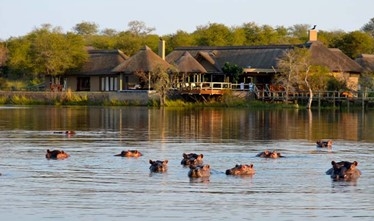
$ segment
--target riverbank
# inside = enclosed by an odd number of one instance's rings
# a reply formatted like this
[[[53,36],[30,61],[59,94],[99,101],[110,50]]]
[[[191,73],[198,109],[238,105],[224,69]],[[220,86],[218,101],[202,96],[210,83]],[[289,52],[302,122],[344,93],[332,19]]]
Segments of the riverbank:
[[[70,105],[101,106],[140,106],[159,107],[159,95],[154,91],[128,90],[129,91],[111,92],[74,92],[70,91],[60,92],[51,92],[47,91],[43,92],[23,91],[0,91],[0,105],[53,105],[57,106]],[[198,107],[231,107],[254,108],[300,108],[294,104],[270,103],[256,100],[247,96],[247,93],[234,93],[226,94],[218,99],[214,98],[202,101],[188,101],[176,93],[170,93],[165,105],[168,107],[181,107],[185,108]]]
[[[62,92],[53,92],[45,91],[41,92],[25,91],[0,91],[0,104],[27,105],[94,105],[113,106],[117,105],[122,106],[146,106],[158,100],[158,96],[155,92],[151,91],[135,91],[113,92],[73,92],[69,90]]]
[[[64,92],[34,91],[0,91],[0,105],[53,105],[58,106],[63,105],[102,106],[140,106],[159,107],[159,95],[154,91],[130,90],[117,92],[73,92],[69,90]],[[306,106],[302,100],[298,101],[296,100],[290,104],[286,104],[280,101],[269,101],[257,100],[252,96],[247,93],[234,92],[230,93],[226,93],[221,97],[203,100],[188,101],[177,93],[170,93],[165,105],[168,107],[228,107],[251,108],[287,108],[304,109]],[[349,109],[353,108],[360,109],[362,108],[367,109],[372,108],[372,105],[353,101],[348,99],[332,102],[321,102],[321,100],[316,100],[311,107],[314,109]]]

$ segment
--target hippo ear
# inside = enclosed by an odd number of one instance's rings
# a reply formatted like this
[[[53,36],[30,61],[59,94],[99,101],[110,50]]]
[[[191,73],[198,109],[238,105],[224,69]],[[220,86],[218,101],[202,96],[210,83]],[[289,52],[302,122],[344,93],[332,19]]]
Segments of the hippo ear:
[[[164,160],[163,163],[163,164],[167,164],[168,162],[168,160]]]
[[[357,163],[359,162],[355,161],[352,163],[356,166],[359,164]]]
[[[151,160],[148,161],[150,162],[148,163],[153,164],[153,161]]]
[[[204,166],[209,169],[210,167],[211,166],[207,164],[207,165]]]
[[[253,168],[253,164],[250,164],[250,168]]]
[[[332,160],[331,165],[335,165],[336,163],[337,162],[333,161]]]
[[[200,154],[200,156],[202,159],[204,155],[202,154]]]

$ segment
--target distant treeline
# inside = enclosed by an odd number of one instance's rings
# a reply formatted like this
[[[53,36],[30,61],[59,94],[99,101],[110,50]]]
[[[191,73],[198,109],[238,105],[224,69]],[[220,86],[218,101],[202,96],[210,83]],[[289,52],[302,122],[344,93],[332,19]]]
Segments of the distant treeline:
[[[60,27],[54,27],[49,24],[44,24],[24,36],[14,37],[0,41],[0,77],[19,79],[25,77],[29,77],[36,80],[41,74],[58,75],[65,73],[70,70],[78,68],[88,60],[87,47],[98,49],[119,49],[129,56],[133,55],[146,45],[156,52],[160,37],[166,41],[166,54],[181,46],[242,46],[285,44],[296,44],[305,43],[308,39],[308,31],[314,25],[304,24],[296,24],[290,27],[279,26],[259,25],[253,22],[231,27],[218,23],[210,23],[206,25],[197,26],[195,31],[189,33],[180,29],[175,33],[162,36],[153,33],[155,28],[147,27],[145,23],[140,21],[129,21],[127,30],[122,31],[106,28],[99,30],[99,26],[93,22],[83,22],[75,25],[70,32],[63,32]],[[360,54],[374,54],[374,17],[359,30],[350,32],[340,30],[330,31],[318,30],[318,40],[324,43],[327,47],[338,48],[353,59]]]

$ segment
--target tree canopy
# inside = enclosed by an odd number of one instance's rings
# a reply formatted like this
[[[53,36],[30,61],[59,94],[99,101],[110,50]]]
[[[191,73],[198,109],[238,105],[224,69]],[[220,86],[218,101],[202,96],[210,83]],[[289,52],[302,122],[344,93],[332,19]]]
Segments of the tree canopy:
[[[174,33],[161,36],[152,33],[157,29],[147,26],[144,22],[135,20],[128,22],[126,30],[117,30],[109,28],[104,28],[100,30],[98,25],[94,22],[84,21],[75,25],[70,32],[63,33],[61,27],[53,27],[49,24],[44,24],[24,36],[6,39],[6,50],[0,48],[0,52],[7,51],[6,64],[13,74],[24,75],[34,75],[43,74],[58,75],[63,74],[66,70],[79,67],[87,58],[87,53],[83,47],[88,46],[98,49],[118,49],[130,56],[137,52],[145,45],[157,52],[158,42],[160,37],[166,41],[166,53],[173,51],[175,47],[188,46],[226,46],[233,45],[242,46],[285,44],[302,44],[308,40],[308,31],[312,25],[306,24],[296,24],[290,27],[279,26],[259,25],[253,22],[249,22],[230,27],[220,23],[213,23],[197,26],[195,31],[190,33],[179,29]],[[347,33],[341,30],[333,31],[319,30],[318,39],[328,47],[338,48],[352,58],[364,53],[374,54],[374,18],[373,18],[359,30]]]
[[[25,76],[32,76],[36,77],[41,74],[50,75],[54,76],[64,74],[67,70],[76,68],[83,64],[87,60],[88,56],[84,46],[84,39],[78,35],[71,33],[62,34],[59,29],[53,28],[49,25],[45,25],[36,29],[24,37],[10,39],[8,43],[9,52],[8,65],[16,72]]]

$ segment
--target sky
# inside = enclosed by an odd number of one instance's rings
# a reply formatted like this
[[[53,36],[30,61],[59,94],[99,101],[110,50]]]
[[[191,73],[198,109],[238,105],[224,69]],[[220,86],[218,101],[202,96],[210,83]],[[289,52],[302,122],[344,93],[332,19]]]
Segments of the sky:
[[[61,27],[64,32],[72,31],[74,26],[82,22],[90,22],[95,23],[99,26],[99,30],[110,28],[119,31],[127,30],[129,21],[143,21],[147,27],[155,28],[154,34],[161,35],[173,34],[180,30],[190,33],[196,30],[197,26],[204,26],[214,23],[223,24],[228,27],[240,26],[246,23],[253,22],[259,26],[269,25],[275,28],[279,26],[290,27],[297,24],[317,25],[317,30],[331,31],[342,30],[346,32],[359,30],[374,17],[374,0],[255,0],[157,0],[35,0],[0,0],[0,39],[5,40],[11,37],[17,37],[26,35],[43,24],[50,24],[54,27]]]

